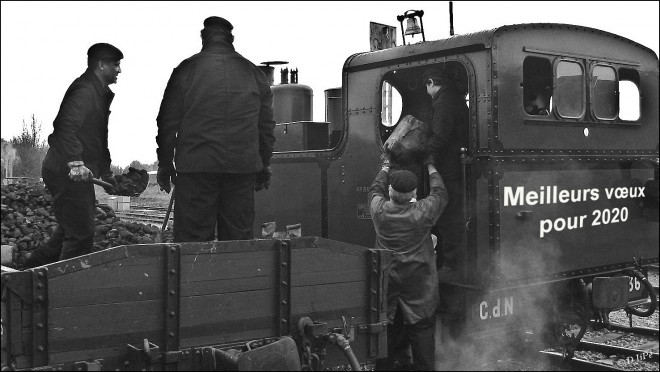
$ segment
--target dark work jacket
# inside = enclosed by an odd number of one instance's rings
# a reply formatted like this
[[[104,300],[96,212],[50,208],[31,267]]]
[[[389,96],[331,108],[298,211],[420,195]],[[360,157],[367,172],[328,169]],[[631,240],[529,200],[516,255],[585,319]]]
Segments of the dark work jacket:
[[[388,200],[388,173],[381,170],[371,186],[368,194],[370,210],[376,233],[376,241],[375,248],[394,251],[394,258],[388,267],[389,275],[387,295],[388,301],[388,320],[393,321],[398,306],[400,306],[405,324],[414,324],[423,319],[433,317],[439,300],[439,293],[435,254],[431,236],[431,229],[434,225],[448,203],[448,195],[441,176],[436,172],[430,175],[431,192],[425,199],[403,204],[399,204]]]
[[[435,165],[446,183],[462,180],[462,169],[460,157],[460,149],[468,146],[468,139],[469,111],[464,98],[452,87],[443,85],[432,99],[433,118],[427,128],[428,132],[426,150],[434,156]]]
[[[216,34],[206,38],[201,52],[185,60],[174,70],[166,87],[157,120],[158,132],[156,139],[158,147],[157,154],[160,167],[171,165],[174,158],[177,172],[199,172],[247,174],[261,171],[264,165],[269,165],[275,139],[272,105],[272,93],[265,74],[252,63],[235,51],[233,46],[225,37]]]
[[[54,131],[48,138],[49,149],[43,161],[43,167],[57,173],[70,171],[66,163],[73,161],[83,161],[96,177],[110,172],[111,157],[108,147],[108,120],[110,112],[109,108],[114,97],[114,93],[101,82],[92,69],[88,68],[82,75],[75,80],[66,91],[58,113],[53,123]]]

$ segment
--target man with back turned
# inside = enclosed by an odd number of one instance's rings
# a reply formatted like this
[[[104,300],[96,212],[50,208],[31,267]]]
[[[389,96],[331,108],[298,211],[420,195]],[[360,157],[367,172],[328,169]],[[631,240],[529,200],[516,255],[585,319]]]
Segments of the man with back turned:
[[[391,250],[394,255],[388,266],[387,312],[389,323],[387,327],[388,351],[388,358],[376,361],[376,370],[391,370],[399,362],[407,363],[408,348],[412,353],[413,370],[434,370],[435,358],[435,313],[439,300],[439,290],[431,230],[447,204],[447,193],[442,178],[431,161],[427,162],[426,167],[429,173],[430,194],[422,200],[414,200],[417,191],[418,179],[413,172],[406,170],[391,171],[387,160],[371,185],[368,195],[369,206],[376,234],[376,248]],[[405,355],[403,361],[397,360]]]
[[[254,192],[269,188],[271,175],[270,162],[275,139],[271,89],[265,74],[252,63],[234,50],[231,23],[222,17],[209,17],[204,22],[204,28],[201,32],[202,50],[179,64],[172,73],[164,93],[158,117],[157,153],[159,165],[157,180],[162,189],[169,193],[175,182],[174,241],[213,241],[217,230],[217,240],[244,240],[253,238],[254,206]]]

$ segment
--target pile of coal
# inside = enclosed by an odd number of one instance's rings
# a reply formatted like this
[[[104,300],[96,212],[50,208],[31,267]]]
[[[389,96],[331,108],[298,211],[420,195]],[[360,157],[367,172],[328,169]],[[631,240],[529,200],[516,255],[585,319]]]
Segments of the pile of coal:
[[[115,189],[115,193],[112,195],[129,196],[139,196],[146,188],[149,181],[149,177],[147,171],[143,169],[138,169],[131,167],[129,167],[128,173],[121,175],[115,175],[114,178],[118,185]]]
[[[57,227],[57,222],[52,207],[52,197],[42,184],[14,184],[1,186],[1,244],[13,246],[15,252],[30,251],[43,246],[52,235]],[[94,251],[101,250],[119,245],[155,243],[160,228],[139,223],[123,221],[117,217],[111,207],[104,204],[99,204],[96,209]],[[162,238],[163,242],[171,242],[173,237],[171,231],[166,230]]]

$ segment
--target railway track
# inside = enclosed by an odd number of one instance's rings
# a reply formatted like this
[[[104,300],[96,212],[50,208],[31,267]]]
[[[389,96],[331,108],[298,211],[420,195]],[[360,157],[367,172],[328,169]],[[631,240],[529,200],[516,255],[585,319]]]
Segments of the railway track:
[[[115,215],[122,220],[127,221],[148,224],[161,228],[166,215],[167,208],[155,207],[137,206],[125,211],[115,211]],[[172,211],[167,225],[170,230],[172,228],[174,211]]]
[[[592,371],[596,370],[619,371],[639,370],[641,365],[643,370],[658,370],[658,352],[650,350],[642,350],[635,348],[622,347],[587,341],[581,341],[575,353],[574,357],[569,360],[565,360],[563,351],[559,350],[545,350],[541,352],[551,364],[556,365],[573,370],[583,370]]]
[[[624,311],[618,311],[616,316],[610,318],[611,322],[604,328],[598,323],[592,322],[591,326],[578,346],[572,360],[564,360],[563,350],[553,349],[541,351],[541,353],[550,365],[560,366],[565,369],[576,370],[613,370],[620,371],[659,370],[658,354],[659,346],[658,314],[657,309],[655,314],[648,318],[633,317],[628,323]],[[657,294],[658,269],[652,267],[649,271],[649,279],[653,284]],[[643,319],[650,327],[639,325]],[[631,325],[619,324],[624,322]]]

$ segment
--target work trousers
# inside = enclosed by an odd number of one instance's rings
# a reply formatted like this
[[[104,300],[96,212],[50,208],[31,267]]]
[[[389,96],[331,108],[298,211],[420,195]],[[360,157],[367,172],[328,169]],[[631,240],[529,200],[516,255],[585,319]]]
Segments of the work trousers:
[[[439,268],[446,266],[452,269],[459,269],[461,248],[463,244],[464,228],[464,196],[461,190],[461,181],[444,181],[448,192],[448,204],[439,218],[436,224],[436,228],[439,236],[439,240],[436,249],[436,267]]]
[[[217,240],[245,240],[254,239],[253,227],[255,215],[254,206],[254,190],[256,178],[255,174],[199,173],[177,173],[175,192],[174,237],[174,242],[191,242],[214,241],[217,228]]]
[[[423,319],[414,324],[404,324],[401,307],[398,308],[393,322],[389,323],[387,327],[388,353],[387,358],[377,360],[375,369],[379,371],[395,370],[395,362],[409,362],[404,360],[411,350],[413,370],[420,371],[431,371],[435,370],[435,330],[436,320],[435,316]]]
[[[60,173],[43,168],[42,173],[43,180],[53,199],[53,209],[58,224],[54,232],[45,245],[33,251],[31,260],[37,265],[42,265],[87,254],[92,252],[94,242],[95,212],[95,192],[92,182],[86,181],[72,181],[64,171]]]

